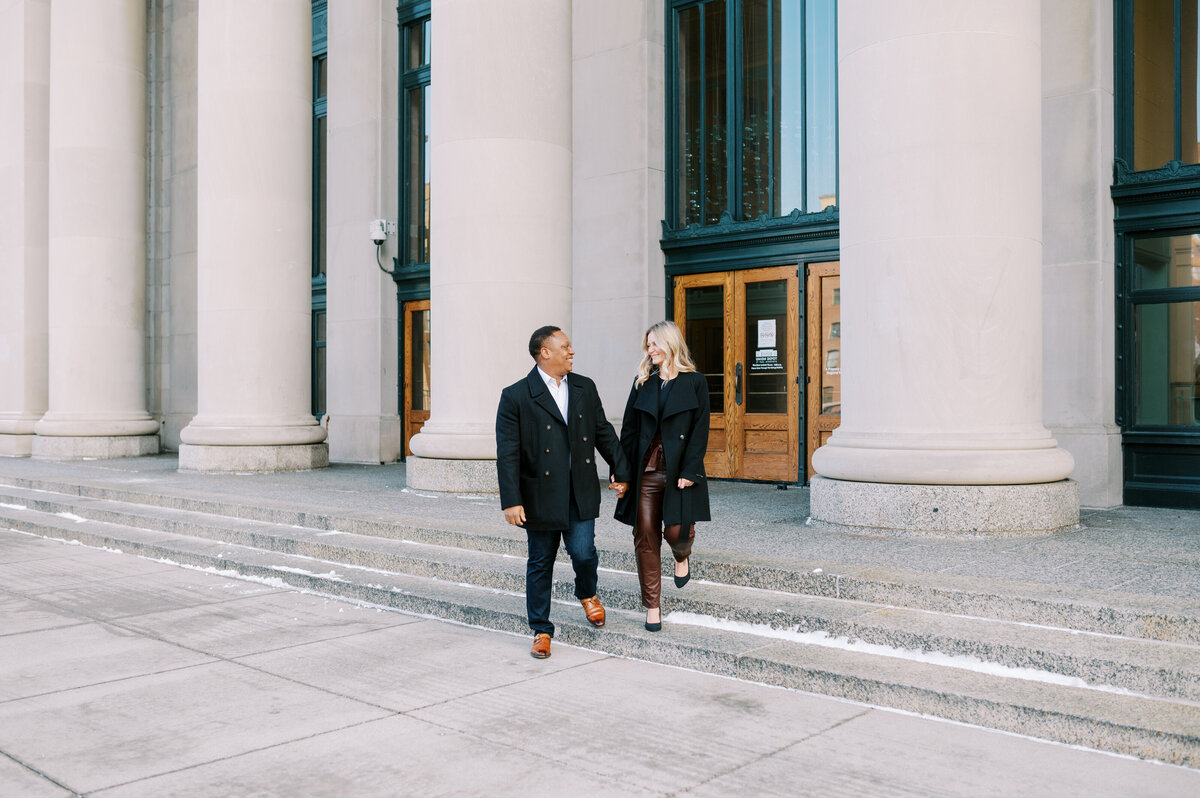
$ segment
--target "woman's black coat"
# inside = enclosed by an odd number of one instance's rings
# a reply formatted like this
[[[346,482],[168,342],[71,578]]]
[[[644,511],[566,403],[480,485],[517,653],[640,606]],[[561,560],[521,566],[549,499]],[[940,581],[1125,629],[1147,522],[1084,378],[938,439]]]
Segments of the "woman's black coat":
[[[683,372],[676,376],[663,411],[661,434],[666,465],[666,486],[663,499],[663,523],[667,525],[680,524],[686,528],[696,522],[710,520],[709,498],[704,463],[710,424],[710,403],[706,377],[698,372]],[[644,461],[658,424],[660,382],[655,374],[642,385],[632,387],[624,413],[620,443],[633,474],[633,480],[623,498],[617,502],[615,518],[628,525],[635,525]],[[696,484],[681,490],[676,486],[680,476]]]

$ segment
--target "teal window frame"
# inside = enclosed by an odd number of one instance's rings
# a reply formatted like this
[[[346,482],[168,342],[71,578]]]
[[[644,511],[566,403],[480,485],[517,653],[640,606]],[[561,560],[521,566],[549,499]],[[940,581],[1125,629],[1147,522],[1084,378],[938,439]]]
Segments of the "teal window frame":
[[[837,204],[817,211],[772,208],[772,212],[785,215],[762,215],[752,219],[741,218],[742,192],[740,183],[742,143],[740,117],[742,102],[741,78],[742,0],[725,0],[726,65],[725,87],[728,185],[725,210],[716,224],[691,223],[685,226],[680,222],[679,189],[682,178],[679,172],[679,60],[681,52],[678,29],[680,12],[707,4],[713,0],[669,0],[665,5],[665,203],[660,244],[664,254],[669,312],[674,278],[678,275],[836,259],[839,251],[839,220]],[[806,18],[806,0],[791,0],[799,4],[802,18]],[[834,33],[836,42],[836,3]]]
[[[1200,428],[1137,423],[1135,317],[1138,307],[1200,300],[1200,287],[1141,288],[1136,283],[1135,243],[1140,239],[1200,233],[1200,164],[1182,163],[1182,127],[1181,0],[1174,0],[1174,160],[1158,168],[1134,171],[1135,38],[1134,33],[1134,0],[1114,0],[1114,157],[1111,193],[1114,205],[1115,261],[1116,421],[1122,432],[1124,503],[1134,505],[1200,508]]]
[[[767,213],[751,218],[742,217],[744,194],[749,190],[743,184],[744,116],[743,97],[744,69],[742,44],[743,36],[743,0],[725,0],[723,27],[725,34],[724,96],[725,100],[723,136],[726,143],[723,171],[725,177],[724,206],[716,223],[693,222],[684,225],[680,189],[683,178],[679,169],[680,99],[681,88],[678,81],[682,51],[679,31],[681,14],[711,4],[715,0],[674,0],[666,5],[665,77],[666,197],[664,239],[671,240],[688,235],[720,234],[724,230],[751,225],[778,227],[821,223],[837,217],[836,205],[824,210],[771,207]],[[808,63],[800,58],[804,76],[799,82],[799,103],[802,137],[807,135],[807,112]],[[705,203],[709,179],[705,137],[701,137],[699,163],[700,203]],[[808,0],[770,0],[771,3],[790,2],[799,10],[801,42],[805,41]],[[809,171],[807,160],[809,142],[805,140],[801,147],[806,166],[800,170],[802,204],[807,202]],[[768,139],[768,180],[774,185],[774,160],[779,157],[773,148],[773,138]],[[707,46],[707,26],[701,13],[698,24],[702,52]],[[768,103],[768,129],[773,130],[778,126],[774,101]],[[773,101],[778,90],[768,69],[768,90]],[[705,99],[702,93],[700,115],[703,120]],[[836,43],[836,4],[834,0],[834,35]],[[837,79],[835,67],[833,79],[836,97]],[[774,191],[770,191],[769,203],[774,204]],[[768,13],[768,31],[774,15]],[[702,74],[705,60],[702,56],[699,61]],[[835,104],[833,124],[836,130],[837,120]],[[835,137],[834,160],[838,158]]]
[[[423,225],[423,208],[414,208],[410,199],[414,181],[422,180],[427,166],[423,155],[418,169],[412,169],[409,156],[413,144],[410,134],[412,122],[411,111],[407,98],[410,91],[425,89],[431,91],[431,65],[427,57],[424,64],[413,68],[407,66],[408,39],[419,26],[431,24],[431,0],[403,1],[398,9],[399,49],[399,143],[398,158],[399,224],[398,239],[400,256],[393,259],[393,276],[397,284],[399,302],[429,299],[430,260],[412,256],[420,246],[418,241],[426,232]],[[409,233],[414,216],[418,218],[419,234],[415,237]],[[428,103],[424,109],[428,129]]]
[[[326,206],[323,153],[327,151],[327,141],[322,141],[321,126],[327,116],[327,95],[322,92],[321,75],[326,75],[328,47],[327,28],[328,23],[327,0],[312,0],[312,54],[313,60],[312,83],[313,110],[312,123],[312,185],[311,342],[311,385],[311,412],[320,419],[326,411],[326,338],[322,331],[326,328],[327,277],[325,272],[326,254]]]

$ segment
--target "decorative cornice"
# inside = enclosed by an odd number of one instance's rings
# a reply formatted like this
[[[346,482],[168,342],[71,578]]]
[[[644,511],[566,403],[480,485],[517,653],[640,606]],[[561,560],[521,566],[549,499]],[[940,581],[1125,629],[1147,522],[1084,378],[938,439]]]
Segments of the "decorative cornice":
[[[1134,171],[1123,158],[1114,158],[1114,174],[1113,181],[1115,186],[1153,184],[1183,180],[1200,179],[1200,164],[1190,164],[1174,160],[1157,169],[1138,171]]]

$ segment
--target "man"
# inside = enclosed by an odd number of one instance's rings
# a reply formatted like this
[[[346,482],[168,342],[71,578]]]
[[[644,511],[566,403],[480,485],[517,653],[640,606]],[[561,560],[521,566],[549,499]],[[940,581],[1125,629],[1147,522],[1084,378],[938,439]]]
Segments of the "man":
[[[527,613],[531,629],[536,633],[530,655],[538,659],[549,657],[554,627],[549,619],[554,563],[561,538],[575,570],[575,596],[580,599],[589,623],[602,628],[606,617],[596,591],[598,558],[594,544],[594,523],[599,514],[600,492],[596,461],[597,448],[611,468],[610,488],[624,495],[630,475],[613,426],[608,422],[593,381],[572,372],[574,351],[566,334],[559,327],[545,326],[532,333],[528,349],[536,364],[526,377],[502,390],[496,421],[497,463],[501,503],[507,523],[525,528],[528,539],[526,582]]]

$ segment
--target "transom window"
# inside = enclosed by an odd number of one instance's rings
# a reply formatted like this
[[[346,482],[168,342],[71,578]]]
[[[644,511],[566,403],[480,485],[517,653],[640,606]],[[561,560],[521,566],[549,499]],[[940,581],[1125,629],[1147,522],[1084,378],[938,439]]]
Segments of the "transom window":
[[[670,14],[669,131],[673,161],[670,177],[668,218],[673,228],[741,221],[819,211],[837,204],[837,129],[836,0],[707,0],[674,3]]]

